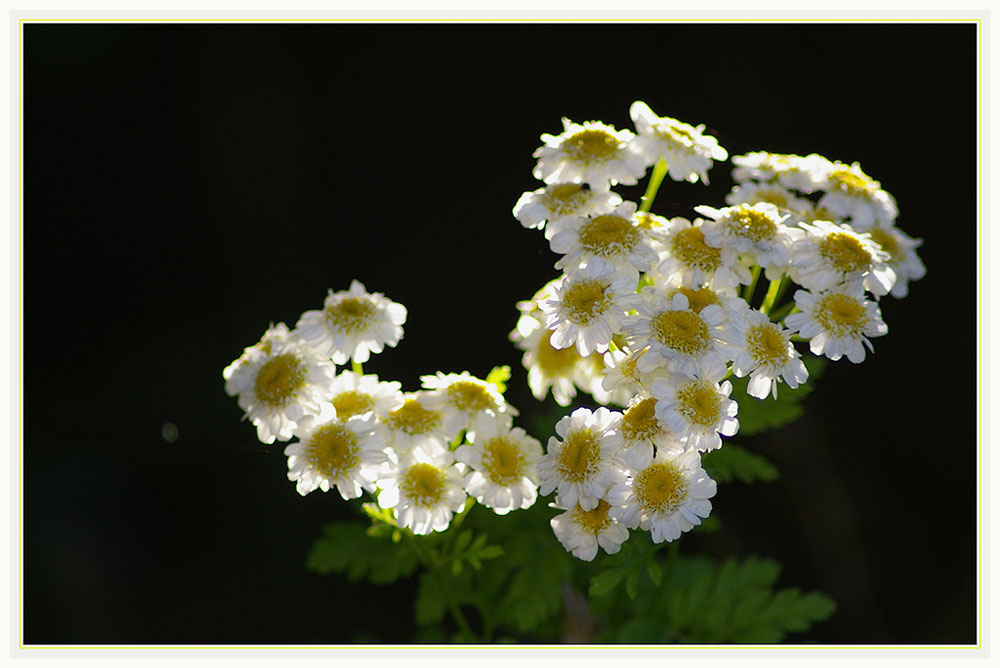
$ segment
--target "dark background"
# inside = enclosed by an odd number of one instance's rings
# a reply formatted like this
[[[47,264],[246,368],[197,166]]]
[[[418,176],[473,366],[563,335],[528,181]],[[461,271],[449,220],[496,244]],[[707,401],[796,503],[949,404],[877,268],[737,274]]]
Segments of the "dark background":
[[[561,131],[560,116],[630,127],[628,104],[642,98],[658,113],[706,125],[731,155],[762,149],[856,161],[899,200],[901,229],[926,241],[921,253],[930,273],[905,300],[882,299],[889,332],[865,364],[834,363],[809,401],[806,419],[745,443],[773,460],[784,474],[777,484],[723,486],[713,503],[725,529],[710,545],[719,556],[758,554],[784,563],[781,585],[827,591],[840,606],[834,618],[791,640],[828,643],[976,643],[976,461],[975,322],[976,34],[974,25],[717,24],[27,25],[24,32],[23,533],[24,643],[222,643],[407,642],[411,633],[411,582],[379,590],[305,572],[305,554],[324,521],[350,513],[337,494],[297,495],[279,445],[263,446],[223,388],[222,369],[274,321],[289,324],[355,277],[410,309],[403,342],[365,367],[416,390],[421,373],[468,370],[481,376],[501,362],[515,368],[509,399],[526,414],[540,409],[526,389],[519,353],[505,339],[516,320],[515,304],[557,274],[542,234],[522,229],[509,212],[521,192],[539,187],[530,174],[539,133]],[[665,183],[653,211],[689,217],[695,204],[721,205],[731,183],[728,164],[711,170],[712,186]],[[168,422],[180,432],[172,444],[161,435]]]

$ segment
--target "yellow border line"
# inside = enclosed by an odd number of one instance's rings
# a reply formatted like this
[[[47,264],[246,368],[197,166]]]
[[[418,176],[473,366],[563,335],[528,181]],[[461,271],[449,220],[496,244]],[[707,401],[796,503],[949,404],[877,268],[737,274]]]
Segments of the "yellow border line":
[[[693,649],[840,649],[907,650],[938,649],[961,650],[982,648],[982,375],[982,282],[981,278],[982,248],[982,19],[933,18],[887,19],[699,19],[580,19],[569,21],[550,19],[366,19],[362,18],[242,19],[163,19],[147,18],[125,19],[20,19],[18,27],[18,375],[19,381],[18,404],[18,573],[18,647],[23,650],[104,649],[186,650],[281,649],[477,649],[481,648],[540,649],[576,649],[570,645],[245,645],[23,645],[23,525],[22,521],[23,471],[21,458],[23,449],[21,380],[23,376],[21,328],[22,302],[22,260],[23,204],[22,200],[23,60],[23,30],[25,24],[70,23],[220,23],[235,24],[251,22],[280,23],[498,23],[533,23],[571,24],[584,22],[617,23],[846,23],[878,23],[882,24],[931,23],[976,24],[977,40],[977,319],[977,391],[978,395],[977,434],[977,604],[977,643],[973,645],[636,645],[586,645],[579,648],[614,648],[655,649],[663,651]]]

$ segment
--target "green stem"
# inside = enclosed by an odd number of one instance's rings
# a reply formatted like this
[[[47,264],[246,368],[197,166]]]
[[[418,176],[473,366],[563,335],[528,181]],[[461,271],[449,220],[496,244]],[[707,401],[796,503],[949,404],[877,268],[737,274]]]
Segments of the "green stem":
[[[453,535],[457,535],[458,530],[473,506],[476,504],[476,499],[470,496],[466,501],[464,506],[461,511],[457,514],[450,527],[449,532],[455,531]]]
[[[463,429],[459,432],[454,440],[450,444],[450,450],[454,450],[458,448],[463,442],[467,431]]]
[[[751,269],[751,281],[744,291],[744,300],[750,305],[752,305],[752,301],[758,280],[762,269],[756,265]]]
[[[798,312],[798,310],[794,302],[789,302],[787,303],[770,314],[770,318],[772,322],[780,322],[791,313]]]
[[[657,194],[659,188],[668,170],[668,165],[665,159],[661,157],[654,167],[650,180],[644,195],[642,197],[639,212],[649,212]]]
[[[351,363],[352,371],[359,376],[363,375],[363,369],[362,364],[352,359]]]
[[[478,638],[472,630],[460,608],[457,604],[445,577],[442,577],[441,572],[435,567],[431,569],[431,573],[437,582],[448,603],[449,610],[454,620],[462,632],[467,636],[473,638]]]
[[[782,285],[786,279],[783,275],[780,279],[770,281],[768,289],[760,309],[761,312],[766,315],[770,310],[774,304],[781,290]]]

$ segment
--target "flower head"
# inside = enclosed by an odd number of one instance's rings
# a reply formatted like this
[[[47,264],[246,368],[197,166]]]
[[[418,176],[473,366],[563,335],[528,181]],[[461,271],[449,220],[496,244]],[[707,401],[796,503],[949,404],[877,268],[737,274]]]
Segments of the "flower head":
[[[510,428],[495,422],[473,434],[472,444],[460,446],[455,453],[456,459],[469,467],[471,471],[464,477],[465,490],[478,501],[501,515],[520,508],[529,508],[537,498],[538,477],[537,464],[542,454],[541,444],[518,427]]]
[[[622,201],[620,196],[608,190],[592,189],[585,183],[553,183],[535,191],[522,193],[513,210],[513,216],[526,228],[543,229],[546,239],[551,239],[567,221],[583,216],[599,215],[613,211]]]
[[[628,529],[610,515],[611,505],[607,502],[601,499],[595,507],[587,510],[578,505],[552,518],[550,524],[557,538],[566,550],[576,557],[586,561],[592,561],[597,554],[599,547],[609,554],[614,554],[620,551],[622,545],[628,538]]]
[[[800,312],[789,315],[785,320],[788,327],[810,341],[810,350],[817,355],[823,355],[835,361],[846,355],[851,362],[859,363],[865,360],[865,347],[873,351],[869,337],[884,336],[888,331],[877,304],[866,300],[859,285],[840,285],[829,290],[816,293],[803,290],[796,291],[794,298],[795,303]]]
[[[379,487],[378,504],[383,508],[394,508],[397,521],[400,527],[410,529],[414,534],[425,535],[435,531],[444,531],[450,523],[454,513],[462,509],[467,497],[462,485],[462,474],[454,464],[453,454],[446,450],[430,454],[418,447],[402,458],[397,465],[384,468],[377,481]]]
[[[811,224],[799,223],[806,234],[793,245],[792,275],[799,284],[810,290],[825,290],[846,282],[860,282],[865,289],[876,295],[885,295],[890,291],[896,280],[895,271],[886,263],[890,256],[873,242],[869,233],[858,233],[848,224],[837,225],[832,222],[819,220]]]
[[[699,452],[722,448],[721,436],[732,436],[737,432],[739,424],[736,416],[738,409],[737,402],[729,398],[732,388],[730,381],[718,382],[719,376],[708,376],[700,378],[692,378],[673,373],[667,380],[655,380],[650,389],[652,395],[657,399],[656,416],[670,428],[680,441]]]
[[[699,179],[708,184],[708,171],[712,166],[714,160],[726,160],[728,153],[713,136],[704,134],[705,125],[693,126],[670,117],[659,117],[643,101],[636,101],[631,105],[630,114],[639,134],[629,147],[644,159],[647,165],[652,165],[662,158],[668,163],[668,175],[674,180],[696,183]]]
[[[385,444],[375,428],[375,416],[371,412],[341,421],[334,417],[331,411],[322,417],[308,416],[299,421],[295,434],[300,440],[285,447],[284,453],[288,458],[288,479],[296,482],[296,490],[303,496],[318,488],[325,492],[335,485],[344,499],[353,499],[361,495],[362,488],[373,493],[379,466],[387,460],[384,450]]]
[[[584,510],[592,510],[617,478],[613,464],[617,443],[609,435],[619,427],[621,415],[602,407],[594,411],[580,407],[570,415],[563,418],[555,425],[557,437],[550,437],[546,454],[539,460],[538,468],[542,495],[557,491],[557,503],[565,507],[574,507],[578,502]]]
[[[573,276],[566,276],[555,286],[552,298],[539,303],[544,316],[544,323],[547,328],[555,330],[550,343],[557,348],[564,348],[575,344],[581,356],[585,357],[596,351],[602,353],[607,350],[613,335],[620,330],[629,296],[635,291],[632,279],[617,272],[610,266],[594,260]]]
[[[777,324],[771,322],[765,314],[754,309],[748,309],[733,318],[727,332],[727,340],[733,360],[733,373],[740,378],[751,374],[746,393],[761,400],[770,394],[776,398],[778,381],[782,380],[793,389],[808,379],[808,373],[798,353],[790,341],[790,333]]]
[[[579,219],[572,225],[567,225],[550,240],[553,252],[564,254],[554,267],[570,274],[596,257],[608,264],[638,280],[640,272],[648,272],[658,260],[658,255],[646,230],[639,226],[636,217],[636,205],[632,202],[624,202],[611,212]]]
[[[563,117],[563,131],[560,135],[542,134],[541,139],[545,143],[532,154],[538,161],[532,175],[548,184],[557,183],[587,183],[597,189],[606,189],[608,185],[624,184],[633,186],[645,172],[647,166],[642,159],[627,149],[634,136],[629,130],[617,130],[612,126],[597,121],[588,121],[580,125]]]

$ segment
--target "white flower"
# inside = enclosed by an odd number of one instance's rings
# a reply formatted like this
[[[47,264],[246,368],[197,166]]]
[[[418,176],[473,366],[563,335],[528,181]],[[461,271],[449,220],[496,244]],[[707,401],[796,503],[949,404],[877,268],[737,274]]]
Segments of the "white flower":
[[[891,225],[898,215],[898,209],[894,198],[881,188],[880,184],[862,171],[859,163],[855,162],[850,166],[837,162],[830,164],[820,187],[826,192],[817,204],[834,212],[837,216],[849,218],[853,227],[862,231],[867,231],[876,224]]]
[[[632,351],[627,349],[611,350],[603,355],[604,368],[602,372],[601,385],[609,401],[598,401],[605,404],[612,403],[622,406],[628,406],[634,398],[644,392],[654,378],[666,377],[667,371],[665,367],[657,366],[650,372],[641,370],[636,361],[646,353],[642,350]]]
[[[566,221],[583,216],[597,215],[610,212],[622,202],[622,198],[614,192],[590,188],[586,183],[553,183],[537,190],[523,193],[515,205],[513,211],[514,217],[526,228],[544,229],[545,239],[551,239]]]
[[[674,435],[669,428],[655,413],[657,398],[648,395],[637,397],[624,413],[618,433],[621,437],[622,449],[618,456],[628,458],[632,461],[645,462],[647,466],[655,451],[681,452],[686,448]]]
[[[855,284],[839,286],[816,294],[802,290],[797,291],[794,297],[795,303],[800,312],[787,316],[785,322],[788,327],[810,341],[810,350],[817,355],[823,355],[835,361],[846,355],[851,362],[860,363],[865,359],[865,346],[873,352],[873,348],[869,338],[885,335],[889,329],[883,321],[877,303],[865,300],[861,287]]]
[[[790,333],[768,319],[766,315],[756,309],[749,309],[733,317],[727,330],[727,340],[730,346],[730,357],[734,360],[732,371],[739,379],[751,373],[746,393],[762,400],[770,394],[777,399],[777,385],[780,378],[793,390],[808,379],[808,372],[790,340]]]
[[[612,126],[597,121],[587,121],[581,125],[562,118],[564,131],[560,135],[542,134],[540,138],[545,143],[532,154],[538,161],[532,175],[546,183],[587,183],[597,189],[606,189],[609,183],[613,186],[617,184],[634,185],[645,173],[646,165],[640,157],[627,149],[634,136],[629,130],[618,131]]]
[[[702,519],[708,517],[711,511],[711,499],[717,491],[716,483],[702,469],[700,456],[697,451],[690,449],[676,454],[659,449],[650,462],[643,459],[625,460],[627,478],[613,487],[609,493],[610,515],[630,528],[639,528],[650,531],[653,543],[676,540],[683,533],[700,524]]]
[[[896,279],[895,271],[885,262],[890,256],[871,240],[869,233],[858,233],[848,224],[837,225],[829,221],[820,220],[811,224],[799,223],[806,234],[793,245],[792,276],[797,283],[810,290],[825,290],[844,282],[860,282],[864,288],[878,296],[888,294]]]
[[[733,171],[733,179],[738,182],[753,180],[764,182],[778,179],[784,187],[808,193],[816,189],[824,179],[829,161],[815,153],[805,157],[796,155],[771,153],[764,151],[758,151],[732,157],[732,163],[737,166]]]
[[[550,341],[555,348],[564,348],[575,344],[581,356],[586,357],[595,351],[602,353],[607,350],[613,335],[620,330],[629,295],[634,294],[635,283],[628,276],[624,276],[602,262],[595,261],[590,263],[574,277],[565,276],[555,288],[553,298],[540,303],[545,326],[555,331]]]
[[[744,204],[718,209],[706,206],[695,207],[695,211],[712,219],[702,226],[706,245],[722,248],[730,248],[741,254],[749,254],[755,264],[765,268],[767,277],[773,280],[780,277],[790,263],[793,238],[788,227],[783,224],[788,215],[783,216],[773,204],[758,203],[753,205]]]
[[[381,420],[387,417],[390,412],[404,402],[400,383],[396,381],[380,381],[377,375],[372,374],[360,376],[351,371],[345,370],[335,377],[331,387],[332,397],[330,402],[336,411],[337,420],[345,421],[356,415],[361,415],[373,411],[377,419]]]
[[[554,252],[565,255],[555,265],[555,269],[564,270],[570,274],[594,258],[599,258],[619,271],[627,273],[637,281],[641,272],[649,271],[658,260],[658,256],[646,231],[636,223],[636,203],[624,202],[612,212],[579,219],[572,225],[568,224],[551,238],[551,248]]]
[[[628,529],[609,516],[610,505],[605,500],[600,500],[597,506],[589,510],[585,510],[578,505],[567,511],[552,518],[550,524],[554,533],[564,548],[576,557],[586,561],[592,561],[596,555],[599,547],[609,554],[614,554],[620,551],[622,545],[628,538]]]
[[[420,448],[432,455],[448,449],[448,442],[458,434],[457,430],[448,429],[443,410],[431,407],[434,403],[428,396],[428,392],[404,393],[402,403],[388,414],[382,421],[386,431],[386,438],[395,451],[401,455],[407,453],[416,448]]]
[[[650,389],[652,395],[657,399],[656,416],[666,424],[683,443],[699,452],[717,449],[722,446],[720,435],[731,436],[737,432],[739,424],[736,416],[738,409],[737,402],[729,398],[732,387],[730,381],[717,382],[720,377],[688,378],[679,374],[672,374],[668,379],[654,381]]]
[[[656,116],[645,102],[637,101],[630,106],[630,114],[638,133],[629,148],[644,159],[647,166],[655,164],[661,157],[668,163],[668,175],[675,181],[688,181],[695,184],[699,179],[708,184],[707,172],[713,166],[713,160],[726,160],[728,153],[713,136],[704,134],[705,125],[693,126],[673,118]]]
[[[528,508],[536,501],[539,482],[537,464],[542,454],[541,444],[519,427],[510,428],[494,422],[490,427],[481,428],[473,437],[473,444],[460,446],[455,453],[456,459],[470,467],[472,471],[465,476],[464,485],[467,492],[485,506],[502,515],[514,510]]]
[[[666,233],[660,262],[654,272],[668,283],[678,283],[695,289],[707,284],[715,290],[734,290],[738,284],[748,284],[752,281],[749,269],[739,262],[738,253],[733,249],[708,246],[702,227],[704,222],[701,218],[692,222],[680,217],[671,219],[669,229]]]
[[[397,466],[385,468],[377,481],[380,488],[378,503],[382,508],[394,508],[397,522],[400,527],[410,529],[414,534],[425,535],[435,531],[444,531],[450,523],[454,513],[462,509],[467,497],[462,485],[462,474],[454,464],[453,454],[447,450],[429,454],[421,448],[416,448],[402,458]]]
[[[546,454],[539,459],[538,467],[541,495],[547,495],[556,490],[558,504],[564,507],[574,507],[578,502],[585,511],[594,509],[618,477],[614,467],[615,443],[608,435],[620,426],[621,415],[602,407],[593,412],[585,408],[579,408],[570,415],[562,418],[555,427],[558,437],[550,437]]]
[[[320,417],[306,416],[298,424],[295,434],[300,440],[285,447],[284,453],[288,458],[288,479],[297,482],[296,489],[303,496],[318,488],[325,492],[335,485],[345,500],[360,497],[362,489],[373,493],[379,466],[387,461],[384,449],[385,443],[375,430],[375,416],[371,412],[342,421],[338,420],[330,410]]]
[[[643,298],[634,302],[636,314],[626,316],[623,325],[630,347],[635,350],[646,350],[645,354],[635,361],[641,371],[649,372],[660,366],[666,366],[671,373],[675,371],[688,375],[696,375],[701,370],[720,376],[725,372],[725,358],[723,348],[723,332],[721,328],[726,320],[722,307],[714,304],[706,305],[697,313],[690,309],[687,298],[683,293],[675,294],[669,301],[651,288],[644,288],[641,294]]]
[[[575,347],[570,347],[559,349],[553,347],[550,340],[554,332],[543,327],[540,321],[529,315],[522,315],[519,319],[515,330],[509,336],[524,353],[522,363],[527,371],[527,381],[533,396],[540,401],[544,399],[550,388],[554,399],[560,406],[568,406],[576,395],[577,389],[575,382],[578,375],[578,368],[584,359],[580,356]]]
[[[812,202],[808,199],[797,197],[792,191],[777,183],[761,183],[753,181],[736,184],[726,196],[725,201],[730,205],[768,203],[774,205],[782,214],[797,214],[812,208]]]
[[[914,249],[922,245],[922,240],[909,237],[896,227],[885,227],[875,226],[869,232],[873,241],[890,256],[887,263],[896,275],[896,280],[890,292],[893,297],[902,298],[907,296],[909,281],[918,280],[924,277],[926,273],[926,268]]]
[[[288,330],[283,323],[268,329],[259,344],[245,350],[241,357],[224,370],[223,375],[226,382],[226,392],[231,396],[237,396],[239,405],[257,429],[259,441],[272,444],[275,439],[288,440],[292,437],[296,422],[308,414],[318,415],[323,404],[329,401],[335,368],[332,363],[319,359],[312,348]]]
[[[505,421],[518,414],[517,410],[507,403],[495,384],[473,377],[467,370],[459,374],[438,372],[434,375],[421,376],[422,387],[429,391],[421,402],[425,407],[442,412],[444,420],[444,431],[450,434],[456,434],[464,429],[474,432],[478,418],[486,414],[494,418],[501,418]]]
[[[331,357],[336,364],[345,364],[349,360],[361,363],[367,362],[371,353],[380,353],[386,345],[393,348],[403,336],[402,326],[408,314],[405,307],[388,299],[382,293],[368,293],[361,282],[353,280],[349,290],[335,293],[330,289],[324,304],[324,309],[304,312],[297,324],[297,333],[317,349],[320,355]]]

